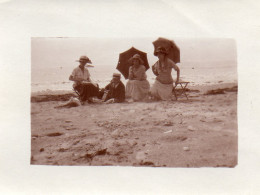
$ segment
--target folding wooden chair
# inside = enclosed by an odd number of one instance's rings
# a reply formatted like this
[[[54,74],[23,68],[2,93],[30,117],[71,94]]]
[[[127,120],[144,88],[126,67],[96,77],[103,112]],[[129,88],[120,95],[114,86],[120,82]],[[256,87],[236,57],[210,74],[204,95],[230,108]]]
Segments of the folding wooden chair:
[[[174,86],[172,91],[176,99],[177,100],[178,100],[178,96],[181,97],[179,96],[185,95],[185,96],[188,101],[188,95],[186,93],[186,87],[188,86],[189,82],[188,82],[183,81],[179,82]]]

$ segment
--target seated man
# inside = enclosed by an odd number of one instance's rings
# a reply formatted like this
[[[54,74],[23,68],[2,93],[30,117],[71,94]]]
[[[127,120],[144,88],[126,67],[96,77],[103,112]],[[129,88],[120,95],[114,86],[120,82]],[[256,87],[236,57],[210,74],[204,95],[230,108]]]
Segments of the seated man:
[[[122,84],[121,79],[120,81],[121,75],[117,73],[114,73],[113,76],[113,78],[109,84],[103,89],[101,91],[100,97],[102,97],[102,100],[106,103],[120,103],[125,101],[125,87],[123,83]]]
[[[78,92],[81,103],[83,104],[86,102],[84,101],[93,102],[93,97],[97,96],[98,94],[99,89],[97,84],[96,84],[91,81],[89,72],[87,68],[85,67],[87,63],[91,63],[90,59],[86,56],[81,56],[78,62],[80,62],[80,65],[74,69],[72,73],[69,78],[69,80],[74,81],[73,88]]]

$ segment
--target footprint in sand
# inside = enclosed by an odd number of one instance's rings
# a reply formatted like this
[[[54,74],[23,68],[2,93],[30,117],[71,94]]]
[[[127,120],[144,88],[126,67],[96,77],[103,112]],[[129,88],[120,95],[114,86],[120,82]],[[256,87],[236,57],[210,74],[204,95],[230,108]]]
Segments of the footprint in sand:
[[[56,133],[51,133],[47,134],[47,136],[52,137],[56,136],[60,136],[64,134],[63,133],[55,132]]]

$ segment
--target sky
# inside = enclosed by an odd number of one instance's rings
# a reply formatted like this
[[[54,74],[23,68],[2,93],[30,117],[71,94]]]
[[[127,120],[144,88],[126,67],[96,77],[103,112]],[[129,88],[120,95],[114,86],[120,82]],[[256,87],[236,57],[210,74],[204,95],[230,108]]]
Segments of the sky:
[[[152,42],[158,38],[145,38],[67,38],[36,38],[31,39],[31,64],[32,68],[57,67],[73,67],[73,65],[80,55],[87,55],[92,61],[92,62],[98,66],[103,66],[116,67],[119,58],[119,54],[133,47],[138,49],[147,53],[148,61],[152,66],[158,59],[153,54],[154,48]],[[205,64],[211,61],[230,62],[236,65],[236,44],[234,39],[212,38],[182,39],[178,38],[174,40],[180,49],[181,57],[181,63],[190,62]]]

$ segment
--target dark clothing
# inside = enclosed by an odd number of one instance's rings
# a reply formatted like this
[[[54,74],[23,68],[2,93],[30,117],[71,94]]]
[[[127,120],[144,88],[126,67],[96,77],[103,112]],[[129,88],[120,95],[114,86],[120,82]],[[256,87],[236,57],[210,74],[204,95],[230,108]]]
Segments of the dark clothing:
[[[106,101],[110,99],[113,98],[115,99],[115,102],[119,103],[125,101],[125,88],[124,84],[120,81],[116,86],[115,83],[111,82],[105,87],[105,90],[108,90],[108,93],[105,99],[103,100]]]
[[[99,88],[94,85],[90,83],[83,83],[85,84],[80,84],[74,87],[74,89],[78,92],[80,100],[83,102],[85,102],[87,100],[91,97],[93,97],[98,96],[99,90]]]

